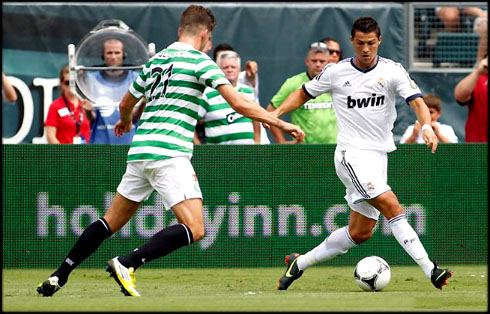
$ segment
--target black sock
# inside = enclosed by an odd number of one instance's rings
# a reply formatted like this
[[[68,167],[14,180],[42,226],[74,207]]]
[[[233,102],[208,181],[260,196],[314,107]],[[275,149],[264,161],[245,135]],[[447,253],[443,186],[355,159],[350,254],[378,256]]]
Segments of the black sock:
[[[89,256],[94,253],[103,241],[108,237],[112,235],[112,233],[107,223],[104,218],[100,218],[88,226],[81,235],[61,265],[51,276],[57,276],[59,279],[59,285],[62,286],[67,282],[69,274],[74,269]]]
[[[135,249],[134,251],[122,257],[119,257],[119,262],[126,267],[133,267],[135,270],[143,264],[152,260],[166,255],[183,246],[192,244],[193,240],[193,236],[190,228],[183,224],[177,224],[162,230],[151,237],[147,243],[140,247]]]

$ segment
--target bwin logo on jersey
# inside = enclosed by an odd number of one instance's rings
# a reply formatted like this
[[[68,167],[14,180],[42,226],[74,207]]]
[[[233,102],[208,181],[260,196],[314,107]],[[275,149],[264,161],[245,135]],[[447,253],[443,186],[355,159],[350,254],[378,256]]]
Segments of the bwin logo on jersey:
[[[366,98],[355,99],[350,96],[347,97],[347,106],[350,110],[351,109],[355,107],[361,108],[371,106],[380,106],[384,104],[385,95],[376,96],[373,92],[372,97]]]
[[[227,115],[226,114],[226,119],[229,124],[233,123],[233,122],[242,117],[244,116],[240,114],[235,112],[236,113],[231,113]]]

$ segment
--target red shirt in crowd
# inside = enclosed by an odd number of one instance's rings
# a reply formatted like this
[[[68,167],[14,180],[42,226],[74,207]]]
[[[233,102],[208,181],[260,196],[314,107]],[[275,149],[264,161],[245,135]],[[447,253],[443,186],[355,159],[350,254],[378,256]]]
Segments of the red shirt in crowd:
[[[85,111],[80,103],[76,109],[75,108],[68,98],[64,98],[70,107],[69,111],[63,99],[62,95],[50,105],[46,121],[45,120],[44,126],[51,126],[56,128],[56,136],[61,144],[73,144],[73,139],[76,135],[76,125],[74,117],[78,123],[81,119],[80,135],[84,138],[86,143],[88,143],[90,139],[90,123],[86,117]]]
[[[480,75],[474,89],[471,100],[468,102],[469,110],[468,116],[465,128],[465,142],[488,142],[488,74],[480,74]]]

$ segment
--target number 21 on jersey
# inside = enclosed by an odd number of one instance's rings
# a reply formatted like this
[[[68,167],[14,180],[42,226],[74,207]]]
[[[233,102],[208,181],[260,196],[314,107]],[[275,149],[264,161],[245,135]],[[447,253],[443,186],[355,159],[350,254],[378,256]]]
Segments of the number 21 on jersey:
[[[173,64],[171,64],[166,70],[160,67],[156,67],[152,69],[151,74],[152,77],[156,76],[156,78],[152,85],[150,93],[149,102],[157,98],[164,97],[166,93],[170,78],[172,74]]]

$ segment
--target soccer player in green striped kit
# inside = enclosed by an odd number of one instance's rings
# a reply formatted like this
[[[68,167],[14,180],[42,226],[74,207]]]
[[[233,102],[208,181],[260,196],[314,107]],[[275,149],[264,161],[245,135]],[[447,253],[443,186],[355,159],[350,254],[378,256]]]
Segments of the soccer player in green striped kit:
[[[212,87],[220,93],[236,112],[252,119],[274,126],[299,139],[304,138],[304,132],[298,127],[276,118],[259,105],[235,90],[231,85],[220,68],[203,52],[216,24],[214,16],[210,10],[198,5],[191,5],[183,12],[178,31],[178,40],[155,55],[144,67],[139,76],[130,87],[119,105],[121,117],[115,126],[115,135],[120,136],[132,129],[131,113],[138,100],[145,96],[146,105],[138,128],[128,152],[127,167],[112,203],[105,215],[87,227],[57,270],[45,281],[38,285],[37,292],[43,296],[51,296],[65,285],[72,270],[98,249],[101,243],[126,224],[142,203],[155,190],[163,196],[165,208],[172,210],[179,223],[165,228],[151,237],[148,242],[125,256],[116,257],[108,261],[106,269],[119,285],[123,294],[127,296],[140,296],[135,286],[134,271],[143,264],[163,256],[203,238],[205,232],[202,211],[202,196],[197,177],[190,162],[192,156],[194,131],[198,116],[200,99],[205,88]]]

